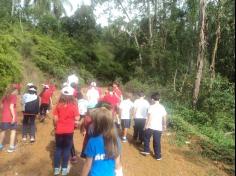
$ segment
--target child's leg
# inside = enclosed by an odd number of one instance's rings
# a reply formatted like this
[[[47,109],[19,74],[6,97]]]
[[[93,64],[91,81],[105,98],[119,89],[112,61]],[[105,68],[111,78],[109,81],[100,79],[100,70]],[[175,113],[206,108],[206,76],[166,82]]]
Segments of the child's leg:
[[[152,135],[152,130],[150,129],[146,129],[144,133],[144,152],[150,153],[148,152],[150,152],[150,148],[149,143],[150,145],[150,139]]]
[[[15,147],[15,143],[16,131],[17,130],[13,129],[11,130],[10,139],[10,149],[11,147],[14,148]]]
[[[139,139],[141,143],[144,141],[144,128],[146,120],[147,119],[140,119],[140,128],[139,135]]]
[[[56,149],[54,155],[54,168],[59,168],[60,166],[60,162],[62,153],[63,145],[63,136],[61,135],[56,134],[55,136],[56,140]]]
[[[23,120],[23,126],[22,133],[22,137],[25,138],[27,137],[27,132],[28,126],[29,116],[28,115],[24,115]]]
[[[35,138],[35,115],[30,116],[30,120],[29,118],[30,122],[30,136],[31,140],[34,140]]]
[[[7,131],[4,130],[0,132],[0,145],[3,145],[3,142],[5,138],[5,132]]]
[[[161,157],[161,138],[162,132],[160,131],[154,130],[153,133],[153,146],[156,159],[160,159]]]
[[[64,142],[63,147],[63,154],[62,165],[62,169],[65,168],[63,169],[67,168],[70,155],[70,153],[72,146],[73,138],[73,134],[66,134],[65,136],[64,134],[63,144]]]
[[[136,140],[137,140],[138,136],[137,120],[139,119],[134,119],[134,126],[133,139]]]
[[[73,141],[72,141],[71,154],[71,156],[72,158],[76,156],[75,149]]]

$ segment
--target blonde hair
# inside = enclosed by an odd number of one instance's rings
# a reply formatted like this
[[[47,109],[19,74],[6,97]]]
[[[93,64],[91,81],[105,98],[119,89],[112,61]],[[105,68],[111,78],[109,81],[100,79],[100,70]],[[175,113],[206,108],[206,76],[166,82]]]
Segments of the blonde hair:
[[[109,158],[116,158],[119,156],[118,145],[117,136],[115,131],[114,122],[113,120],[111,111],[104,107],[100,107],[102,108],[98,108],[91,113],[92,119],[93,119],[94,129],[94,136],[103,135],[105,145],[105,149],[106,157]]]

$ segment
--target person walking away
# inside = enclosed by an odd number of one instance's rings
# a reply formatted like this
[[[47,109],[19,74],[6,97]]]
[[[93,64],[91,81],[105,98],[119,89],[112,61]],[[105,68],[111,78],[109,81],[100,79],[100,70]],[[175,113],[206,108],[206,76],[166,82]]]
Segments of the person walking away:
[[[125,99],[121,101],[120,105],[119,106],[119,115],[121,120],[122,134],[122,139],[121,137],[122,142],[127,142],[127,132],[130,127],[131,121],[131,117],[133,114],[133,109],[134,105],[132,101],[131,100],[131,94],[127,92],[124,97]]]
[[[39,94],[40,98],[40,122],[44,122],[44,121],[46,117],[47,112],[49,108],[50,104],[52,104],[52,97],[51,99],[52,94],[51,90],[50,90],[48,85],[44,85],[44,87],[41,93]]]
[[[20,88],[19,84],[12,84],[6,91],[6,93],[4,97],[2,98],[1,102],[2,116],[1,123],[0,142],[0,152],[3,148],[3,144],[5,137],[6,131],[9,130],[10,130],[10,143],[9,147],[7,151],[8,152],[10,153],[15,151],[16,147],[15,141],[17,125],[17,115],[16,108],[17,100],[17,96],[19,93]]]
[[[144,136],[144,151],[140,154],[146,155],[150,154],[150,147],[149,145],[151,136],[153,136],[153,146],[156,160],[160,160],[162,159],[161,152],[161,139],[162,131],[166,130],[166,119],[167,113],[163,105],[159,103],[160,99],[160,95],[157,91],[157,93],[154,93],[151,97],[152,101],[154,101],[154,104],[150,106],[150,107],[148,110],[148,116],[144,129],[145,129]]]
[[[99,92],[96,87],[96,82],[91,82],[90,87],[87,92],[86,96],[87,96],[88,103],[88,107],[90,108],[94,108],[97,104],[100,97],[99,96]]]
[[[138,144],[142,144],[144,139],[144,128],[147,117],[148,107],[149,109],[150,105],[149,102],[145,99],[145,95],[142,91],[138,93],[139,98],[134,101],[134,129],[133,138],[134,142],[137,142]]]
[[[35,86],[31,86],[28,90],[28,92],[24,94],[22,98],[23,110],[23,126],[22,135],[22,139],[24,142],[27,140],[28,128],[30,132],[30,141],[31,143],[35,142],[35,120],[36,116],[39,112],[39,98],[37,95],[37,87]]]
[[[108,90],[104,97],[101,100],[101,102],[104,102],[110,104],[111,106],[112,115],[114,119],[117,122],[115,123],[119,122],[118,111],[119,99],[114,94],[112,85],[109,85],[108,88]]]
[[[79,116],[78,107],[75,99],[73,95],[74,90],[70,87],[64,87],[61,91],[61,95],[58,103],[55,108],[53,112],[54,118],[55,131],[56,147],[54,158],[54,175],[59,175],[60,173],[60,166],[61,164],[62,171],[62,175],[64,176],[68,174],[68,168],[67,170],[70,153],[73,141],[73,135],[75,126],[77,126],[79,122]],[[60,165],[60,161],[62,161],[61,163]]]
[[[103,107],[95,109],[92,115],[94,131],[93,132],[93,136],[89,138],[88,142],[86,146],[85,151],[86,158],[85,163],[83,167],[81,176],[94,176],[98,175],[105,176],[115,176],[117,170],[122,176],[122,168],[120,160],[120,154],[118,141],[115,133],[115,129],[113,119],[111,111]]]
[[[118,98],[118,103],[120,103],[123,99],[123,95],[118,82],[116,81],[114,81],[112,87],[113,85],[113,91],[114,95]]]

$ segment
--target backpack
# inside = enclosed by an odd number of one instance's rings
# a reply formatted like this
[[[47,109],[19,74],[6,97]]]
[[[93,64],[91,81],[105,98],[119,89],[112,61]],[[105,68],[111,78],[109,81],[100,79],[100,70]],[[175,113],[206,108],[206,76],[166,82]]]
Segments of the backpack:
[[[24,113],[31,114],[38,114],[39,112],[39,98],[37,97],[38,98],[34,100],[29,102],[25,103],[25,109]]]

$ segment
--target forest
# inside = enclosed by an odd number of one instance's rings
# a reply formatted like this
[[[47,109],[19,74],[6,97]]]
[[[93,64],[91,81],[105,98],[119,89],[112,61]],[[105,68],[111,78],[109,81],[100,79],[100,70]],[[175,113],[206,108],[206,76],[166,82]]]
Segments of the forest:
[[[0,0],[0,97],[4,94],[5,89],[10,83],[19,82],[23,79],[21,73],[23,60],[30,60],[47,75],[62,82],[69,73],[77,73],[80,77],[81,86],[95,79],[102,86],[115,80],[121,82],[124,90],[135,93],[141,90],[148,95],[157,90],[161,93],[161,101],[168,109],[168,127],[176,134],[176,145],[183,145],[186,140],[195,139],[191,146],[193,150],[197,150],[203,156],[224,163],[226,171],[230,174],[235,173],[235,40],[235,1],[231,0],[92,0],[90,5],[81,4],[72,16],[67,16],[65,6],[72,6],[68,0]],[[103,12],[108,16],[108,26],[103,26],[97,22],[97,18],[94,13],[96,8],[103,4],[108,8]],[[114,16],[113,10],[121,11],[120,15]]]

